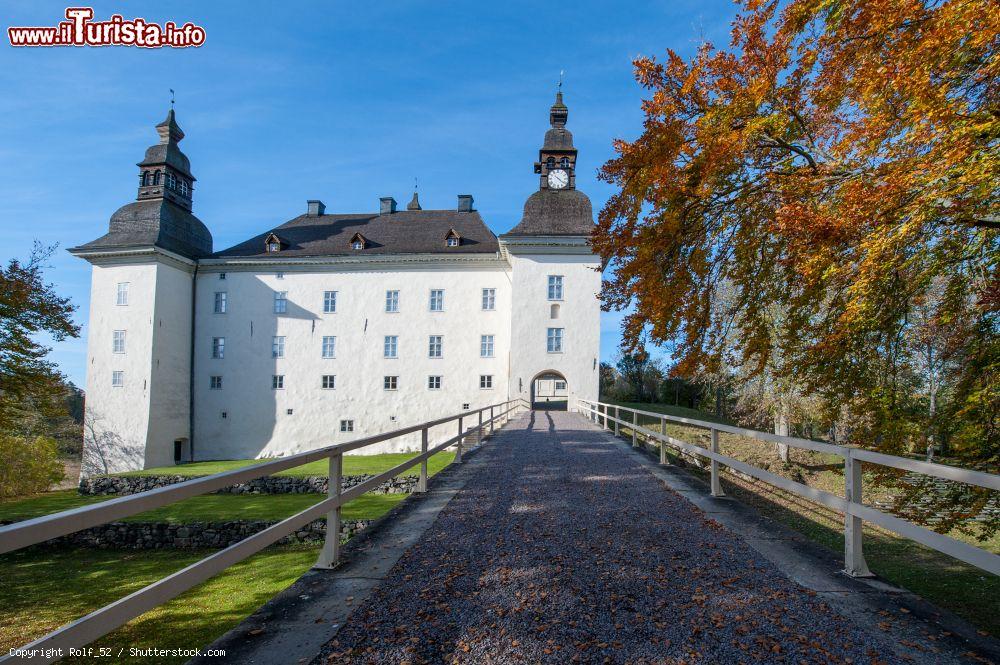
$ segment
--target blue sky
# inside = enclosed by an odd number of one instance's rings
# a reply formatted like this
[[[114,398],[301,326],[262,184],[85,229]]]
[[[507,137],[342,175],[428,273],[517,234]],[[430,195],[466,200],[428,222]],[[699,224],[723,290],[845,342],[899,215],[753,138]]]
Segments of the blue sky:
[[[197,49],[80,48],[12,49],[5,38],[10,25],[54,25],[63,18],[65,3],[5,1],[0,8],[4,32],[0,52],[0,219],[6,240],[0,260],[27,255],[34,239],[59,246],[47,275],[78,307],[77,322],[86,324],[90,266],[63,251],[105,233],[110,214],[136,196],[136,163],[156,138],[153,126],[167,113],[170,87],[177,91],[177,118],[187,135],[182,145],[198,178],[194,211],[212,230],[216,248],[226,247],[304,212],[306,199],[321,198],[331,212],[376,210],[379,196],[392,195],[405,204],[418,177],[423,207],[451,208],[458,193],[472,193],[482,216],[497,234],[518,223],[523,202],[538,185],[532,172],[560,70],[566,70],[564,90],[579,156],[577,183],[599,210],[612,190],[596,178],[596,169],[611,156],[614,137],[633,138],[641,131],[641,89],[634,83],[630,62],[638,54],[662,55],[668,47],[690,56],[703,39],[725,46],[736,7],[727,0],[636,2],[295,2],[163,2],[93,3],[98,21],[116,12],[158,23],[191,21],[206,28],[207,44]],[[86,326],[80,339],[54,345],[53,357],[73,382],[84,385]],[[609,313],[602,319],[602,359],[610,359],[618,346],[620,314]]]

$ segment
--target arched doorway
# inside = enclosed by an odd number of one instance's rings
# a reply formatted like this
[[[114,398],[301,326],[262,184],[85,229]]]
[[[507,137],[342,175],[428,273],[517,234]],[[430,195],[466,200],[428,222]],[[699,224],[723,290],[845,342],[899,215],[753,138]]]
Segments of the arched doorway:
[[[561,373],[550,370],[537,374],[531,381],[531,403],[533,409],[552,410],[568,410],[568,384],[566,379]]]

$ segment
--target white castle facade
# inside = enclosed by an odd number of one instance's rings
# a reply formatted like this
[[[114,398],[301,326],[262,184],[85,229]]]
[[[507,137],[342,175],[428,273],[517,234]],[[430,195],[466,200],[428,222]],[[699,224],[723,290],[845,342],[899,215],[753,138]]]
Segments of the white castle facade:
[[[88,341],[84,473],[120,472],[198,460],[276,457],[375,434],[517,398],[540,402],[598,398],[600,260],[588,246],[593,220],[590,200],[575,188],[576,154],[560,94],[550,111],[550,126],[535,169],[541,186],[526,202],[523,220],[508,233],[494,236],[475,209],[472,196],[461,196],[451,210],[423,210],[416,196],[402,211],[391,198],[381,198],[379,213],[328,214],[320,201],[308,201],[305,213],[224,251],[214,251],[208,228],[191,213],[194,182],[189,162],[177,145],[184,136],[171,113],[157,128],[161,138],[140,163],[139,198],[113,215],[106,235],[69,251],[93,264]],[[418,434],[366,448],[365,453],[418,449]],[[431,431],[432,442],[454,436],[453,425]]]

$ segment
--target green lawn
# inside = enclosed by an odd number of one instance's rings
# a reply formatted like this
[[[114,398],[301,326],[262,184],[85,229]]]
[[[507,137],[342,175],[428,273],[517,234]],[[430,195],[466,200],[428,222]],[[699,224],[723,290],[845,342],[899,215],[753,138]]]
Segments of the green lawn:
[[[186,523],[197,522],[219,522],[239,519],[277,521],[303,510],[325,497],[321,494],[252,494],[248,495],[212,494],[196,497],[126,518],[125,521]],[[20,521],[114,498],[110,496],[81,496],[74,490],[61,490],[23,499],[0,502],[0,520]],[[368,493],[347,503],[342,510],[342,519],[374,519],[390,509],[409,495],[403,494],[372,494]]]
[[[114,475],[131,476],[166,475],[204,476],[274,460],[272,458],[251,460],[224,460],[196,462],[172,466],[153,468]],[[415,453],[387,453],[376,455],[345,455],[343,459],[343,475],[379,474],[415,456]],[[325,459],[312,462],[302,466],[280,472],[274,475],[283,476],[326,476],[328,472],[328,463]],[[431,476],[445,467],[454,460],[454,451],[441,451],[428,459],[428,472]],[[419,464],[406,471],[403,475],[419,475]]]
[[[206,556],[210,551],[174,550],[155,550],[134,552],[94,549],[66,549],[44,550],[30,548],[0,556],[3,582],[0,586],[0,653],[7,653],[9,648],[24,644]],[[205,646],[231,628],[293,582],[315,562],[318,550],[315,546],[274,546],[238,564],[167,603],[133,620],[121,628],[94,642],[92,647],[125,648],[125,655],[115,663],[149,663],[149,659],[128,658],[129,647],[187,648],[192,649]],[[173,659],[155,659],[159,663],[184,663],[188,658],[180,657]],[[65,659],[66,663],[85,662],[81,659]]]
[[[869,567],[881,577],[961,616],[981,629],[1000,637],[1000,579],[948,556],[882,529],[866,525],[864,550]],[[760,481],[748,481],[726,474],[723,478],[725,492],[758,509],[760,513],[779,521],[839,555],[844,551],[843,518],[841,514]],[[822,490],[842,496],[844,489],[842,459],[838,456],[793,448],[790,452],[791,465],[782,463],[778,457],[774,445],[749,438],[722,433],[720,437],[721,453],[755,466]],[[707,448],[710,438],[707,430],[668,423],[666,432],[675,438]],[[669,405],[621,403],[642,410],[707,420],[716,420],[711,415]],[[984,542],[956,531],[947,535],[995,553],[1000,553],[1000,534]],[[868,502],[874,497],[887,498],[889,490],[875,486],[871,474],[866,471],[865,497]],[[639,420],[640,425],[649,429],[659,429],[658,419],[646,417]],[[678,463],[682,458],[668,447],[668,459]],[[631,429],[620,425],[620,436],[631,438]],[[703,477],[708,476],[704,471],[691,467],[692,472]]]

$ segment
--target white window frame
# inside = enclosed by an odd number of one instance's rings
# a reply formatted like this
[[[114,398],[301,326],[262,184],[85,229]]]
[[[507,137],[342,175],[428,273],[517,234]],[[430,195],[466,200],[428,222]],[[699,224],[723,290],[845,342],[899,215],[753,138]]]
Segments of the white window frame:
[[[213,312],[219,314],[227,313],[228,305],[228,295],[226,291],[222,291],[220,292],[215,292],[214,297]]]
[[[222,375],[211,375],[210,378],[210,390],[221,390],[223,387],[223,379]]]
[[[444,289],[433,289],[430,291],[429,304],[429,311],[436,312],[444,311],[443,304],[444,306]]]
[[[443,335],[429,335],[428,353],[428,357],[438,359],[443,357]]]
[[[385,311],[387,313],[399,313],[399,290],[386,290]]]
[[[284,385],[284,374],[280,375],[272,375],[272,390],[283,390],[285,386]]]
[[[454,235],[450,235],[446,240],[446,247],[458,247],[460,243],[460,239]]]
[[[398,335],[386,335],[384,338],[384,358],[391,359],[398,358]]]
[[[494,357],[495,351],[495,336],[491,334],[487,335],[481,335],[481,342],[480,357],[485,358],[490,358]]]
[[[113,370],[111,384],[113,388],[124,388],[124,370]]]
[[[129,306],[129,298],[130,282],[117,282],[116,301],[116,306]]]
[[[340,432],[354,432],[354,423],[353,419],[342,419],[340,422]]]
[[[126,354],[126,330],[114,330],[112,344],[113,347],[112,352],[115,354]]]
[[[564,380],[554,380],[554,390],[567,390],[567,382]]]
[[[336,357],[336,336],[322,336],[322,345],[321,354],[323,359],[331,359]]]
[[[482,288],[482,311],[494,311],[496,304],[496,288]]]
[[[429,375],[428,378],[428,384],[427,386],[429,390],[441,390],[442,377],[439,375]]]
[[[336,313],[337,309],[337,291],[324,291],[323,312],[326,313]]]
[[[353,250],[364,250],[364,241],[358,239],[351,242],[351,246]]]
[[[274,291],[273,300],[273,310],[275,314],[287,313],[287,291]]]
[[[548,275],[548,282],[547,299],[550,301],[563,301],[563,275]]]
[[[212,346],[211,357],[214,359],[224,359],[225,349],[225,337],[212,337]]]
[[[547,353],[563,353],[563,338],[564,328],[547,328]]]
[[[493,389],[493,375],[480,375],[480,389],[485,390],[489,390]]]
[[[383,390],[388,391],[394,391],[398,390],[398,375],[385,375],[383,381]]]
[[[336,375],[322,375],[321,383],[322,389],[327,390],[331,390],[336,389]]]
[[[285,336],[272,336],[272,352],[271,357],[275,359],[280,359],[285,357]]]

